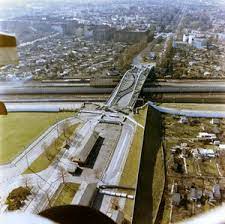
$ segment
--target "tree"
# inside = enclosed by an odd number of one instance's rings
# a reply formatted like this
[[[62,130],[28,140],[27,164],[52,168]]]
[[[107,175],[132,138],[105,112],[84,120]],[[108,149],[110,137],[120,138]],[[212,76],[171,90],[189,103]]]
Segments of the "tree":
[[[48,202],[48,207],[50,207],[51,209],[52,205],[51,207],[52,202],[51,198],[48,192],[42,189],[40,185],[38,183],[37,186],[39,189],[39,190],[43,192]],[[50,186],[51,186],[51,185],[50,184]]]
[[[125,72],[129,67],[132,62],[133,58],[144,49],[147,45],[147,38],[143,38],[143,39],[139,41],[139,42],[132,45],[125,49],[123,53],[121,55],[119,59],[116,64],[116,66],[118,69],[119,70]]]
[[[69,144],[70,140],[70,136],[71,132],[70,130],[71,124],[68,120],[66,121],[64,121],[62,125],[62,129],[63,135],[66,139],[66,143]]]
[[[63,168],[65,167],[59,166],[59,175],[62,180],[63,184],[65,183],[65,178],[67,174],[66,170]]]
[[[29,185],[30,179],[28,176],[24,176],[23,179],[24,186],[27,188],[30,188],[30,183]]]
[[[174,54],[173,43],[173,39],[171,38],[166,41],[165,51],[161,56],[161,60],[159,66],[166,71],[167,75],[168,74],[172,73],[173,69],[173,60]]]

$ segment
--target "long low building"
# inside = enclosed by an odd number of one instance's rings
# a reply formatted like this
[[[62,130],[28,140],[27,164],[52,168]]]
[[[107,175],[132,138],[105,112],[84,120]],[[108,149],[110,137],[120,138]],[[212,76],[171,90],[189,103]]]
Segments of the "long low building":
[[[82,136],[80,142],[77,142],[76,147],[75,145],[76,149],[75,152],[72,158],[73,161],[78,163],[79,164],[84,164],[86,161],[89,155],[99,136],[99,133],[95,131],[90,131],[86,136]]]

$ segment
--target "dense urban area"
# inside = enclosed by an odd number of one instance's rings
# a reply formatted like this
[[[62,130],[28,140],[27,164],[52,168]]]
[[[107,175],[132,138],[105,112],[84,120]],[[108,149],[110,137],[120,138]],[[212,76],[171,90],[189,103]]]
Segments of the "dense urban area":
[[[225,200],[225,2],[221,0],[128,0],[73,1],[69,0],[34,0],[8,1],[0,0],[0,114],[3,107],[5,115],[0,115],[0,217],[10,211],[19,211],[38,214],[48,209],[69,204],[87,206],[101,212],[118,224],[145,224],[149,223],[162,224],[176,223],[197,217],[223,205]],[[16,37],[17,46],[2,47],[7,34],[11,39]]]

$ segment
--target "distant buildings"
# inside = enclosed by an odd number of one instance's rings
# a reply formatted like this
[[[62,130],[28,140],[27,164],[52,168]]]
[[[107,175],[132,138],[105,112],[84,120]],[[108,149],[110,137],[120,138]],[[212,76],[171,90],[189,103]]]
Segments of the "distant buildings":
[[[218,40],[221,41],[225,41],[225,33],[220,33],[216,34],[218,35]]]
[[[93,29],[93,36],[95,41],[113,41],[117,42],[134,43],[139,41],[143,39],[147,39],[147,31],[141,31],[122,29],[123,30],[118,30],[115,28],[110,27],[106,25],[102,25],[100,26],[94,26]]]
[[[208,48],[207,47],[207,40],[204,36],[195,34],[193,33],[192,33],[188,35],[184,34],[183,37],[183,42],[186,43],[187,43],[192,46],[198,49]]]

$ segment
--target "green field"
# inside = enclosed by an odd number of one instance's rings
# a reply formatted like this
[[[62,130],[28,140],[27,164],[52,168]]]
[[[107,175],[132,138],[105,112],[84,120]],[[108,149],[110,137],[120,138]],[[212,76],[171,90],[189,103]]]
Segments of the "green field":
[[[61,185],[58,190],[53,197],[53,199],[51,205],[52,206],[58,206],[71,204],[72,201],[75,194],[79,188],[80,185],[75,183],[64,183],[66,184],[61,184]]]
[[[37,173],[47,168],[55,159],[57,155],[61,152],[65,151],[65,148],[62,149],[62,148],[66,141],[67,140],[70,138],[75,131],[79,124],[75,124],[68,127],[65,132],[65,137],[63,132],[55,141],[54,141],[47,147],[45,149],[44,153],[41,154],[37,159],[33,161],[24,173],[24,174]]]
[[[73,116],[75,114],[72,112],[63,112],[59,113],[10,113],[6,116],[0,116],[0,164],[8,163],[12,160],[28,146],[45,131],[52,125],[58,121],[65,119],[65,118]]]

